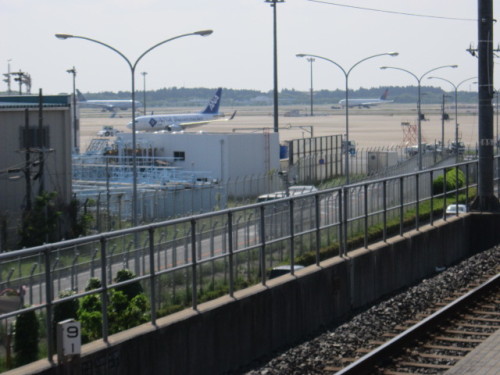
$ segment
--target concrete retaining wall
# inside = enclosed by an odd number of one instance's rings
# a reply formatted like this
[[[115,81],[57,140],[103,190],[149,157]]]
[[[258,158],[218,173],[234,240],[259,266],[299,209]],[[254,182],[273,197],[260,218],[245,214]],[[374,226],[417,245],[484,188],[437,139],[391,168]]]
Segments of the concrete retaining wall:
[[[408,286],[434,274],[436,267],[449,266],[464,258],[500,243],[500,215],[483,214],[470,214],[463,217],[450,219],[447,223],[439,222],[391,239],[386,242],[350,252],[348,257],[331,259],[321,263],[320,267],[311,266],[297,272],[295,278],[290,275],[269,281],[266,286],[256,286],[236,293],[235,298],[225,297],[200,305],[198,311],[188,310],[160,319],[157,327],[147,324],[110,337],[109,345],[97,342],[84,346],[83,353],[79,366],[81,375],[94,374],[146,375],[169,374],[215,374],[228,373],[253,360],[299,340],[323,326],[343,322],[356,311],[368,306],[382,297]],[[49,368],[47,361],[41,361],[5,374],[57,374],[56,367]]]

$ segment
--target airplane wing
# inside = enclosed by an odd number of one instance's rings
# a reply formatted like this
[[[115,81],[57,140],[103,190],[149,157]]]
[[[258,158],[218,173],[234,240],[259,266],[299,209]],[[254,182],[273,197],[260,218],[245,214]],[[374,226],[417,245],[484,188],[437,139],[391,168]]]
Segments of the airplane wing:
[[[232,120],[235,116],[237,111],[234,111],[232,115],[228,118],[219,118],[211,120],[207,120],[190,122],[183,123],[180,125],[184,128],[185,127],[194,127],[210,123],[215,122],[223,122]]]

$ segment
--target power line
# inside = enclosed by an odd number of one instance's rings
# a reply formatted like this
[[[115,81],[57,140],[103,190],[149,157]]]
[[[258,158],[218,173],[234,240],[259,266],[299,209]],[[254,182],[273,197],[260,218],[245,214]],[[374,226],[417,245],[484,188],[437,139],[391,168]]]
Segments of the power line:
[[[356,9],[376,12],[392,14],[417,17],[440,19],[458,21],[475,21],[476,23],[477,19],[463,18],[450,17],[429,15],[418,14],[405,12],[400,12],[396,11],[386,10],[371,8],[342,4],[334,3],[326,1],[318,0],[307,0],[313,2],[320,3],[328,5],[343,7]]]

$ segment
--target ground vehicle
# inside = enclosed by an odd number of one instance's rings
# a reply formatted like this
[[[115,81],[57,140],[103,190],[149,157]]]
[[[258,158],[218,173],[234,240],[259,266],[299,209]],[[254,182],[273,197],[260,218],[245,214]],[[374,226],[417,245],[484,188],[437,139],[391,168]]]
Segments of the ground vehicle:
[[[452,142],[450,145],[449,149],[450,153],[454,154],[458,153],[459,154],[463,154],[465,150],[465,144],[462,142],[458,142],[458,148],[456,142]]]
[[[286,197],[286,193],[283,191],[279,191],[273,193],[265,194],[258,196],[257,201],[257,202],[261,202],[273,200],[282,198]]]
[[[457,210],[458,212],[458,214],[466,213],[467,211],[467,206],[464,204],[458,204],[454,203],[447,206],[446,211],[446,216],[452,216],[457,214]]]
[[[346,144],[347,144],[348,148],[347,146],[348,153],[352,156],[355,156],[356,154],[356,145],[354,141],[349,141],[346,143],[347,141],[342,141],[342,152],[345,153]]]
[[[292,196],[310,193],[318,191],[317,188],[311,185],[295,185],[289,187],[289,195]]]
[[[103,128],[99,131],[97,133],[98,136],[114,136],[121,131],[116,130],[113,126],[103,126]]]
[[[317,188],[311,185],[295,185],[288,188],[289,192],[289,196],[295,196],[315,192],[317,191]],[[257,202],[261,202],[273,200],[283,198],[287,196],[286,191],[278,191],[272,193],[260,195],[257,199]]]

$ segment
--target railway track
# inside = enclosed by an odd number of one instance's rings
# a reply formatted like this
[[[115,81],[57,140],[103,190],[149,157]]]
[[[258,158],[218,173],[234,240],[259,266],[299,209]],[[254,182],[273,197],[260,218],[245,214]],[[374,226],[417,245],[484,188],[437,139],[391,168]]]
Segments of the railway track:
[[[388,375],[429,374],[438,374],[443,373],[451,368],[462,358],[493,334],[500,326],[500,276],[497,266],[496,275],[485,276],[481,285],[473,284],[463,290],[459,290],[445,302],[438,303],[424,313],[417,315],[417,320],[411,320],[397,326],[390,332],[383,334],[380,339],[370,342],[366,348],[359,349],[357,353],[361,358],[344,358],[345,367],[341,369],[329,366],[324,367],[325,373],[334,373],[338,375],[357,374],[384,374]]]

